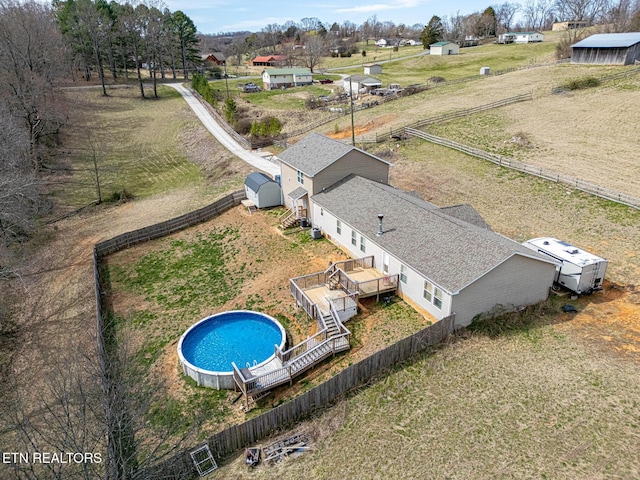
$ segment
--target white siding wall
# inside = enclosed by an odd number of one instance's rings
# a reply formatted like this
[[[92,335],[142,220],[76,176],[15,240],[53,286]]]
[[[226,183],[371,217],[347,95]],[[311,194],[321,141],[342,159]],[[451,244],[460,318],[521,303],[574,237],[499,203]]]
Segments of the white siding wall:
[[[555,276],[555,265],[518,255],[514,256],[472,284],[462,290],[454,299],[452,311],[456,313],[456,328],[469,325],[474,317],[479,314],[490,311],[497,305],[501,305],[507,309],[513,309],[514,307],[534,304],[547,299]]]
[[[290,208],[293,206],[291,200],[288,196],[288,194],[297,188],[302,187],[310,193],[313,191],[314,185],[313,179],[305,175],[303,179],[304,183],[300,184],[297,179],[297,175],[298,171],[283,163],[281,165],[281,180],[282,192],[285,206]]]
[[[383,249],[375,243],[375,233],[366,237],[366,252],[361,252],[360,247],[360,241],[362,233],[357,231],[355,247],[351,242],[353,228],[348,223],[342,222],[341,234],[337,234],[337,218],[329,212],[321,209],[318,205],[313,205],[313,224],[322,230],[324,234],[330,237],[332,241],[342,247],[354,258],[359,258],[374,255],[374,267],[382,272],[383,256]],[[423,293],[425,277],[407,267],[407,284],[399,283],[400,294],[407,297],[414,303],[428,312],[438,320],[449,315],[451,311],[451,297],[443,291],[442,298],[443,306],[439,309],[423,298]],[[389,254],[389,275],[396,274],[400,275],[402,263],[393,256]]]

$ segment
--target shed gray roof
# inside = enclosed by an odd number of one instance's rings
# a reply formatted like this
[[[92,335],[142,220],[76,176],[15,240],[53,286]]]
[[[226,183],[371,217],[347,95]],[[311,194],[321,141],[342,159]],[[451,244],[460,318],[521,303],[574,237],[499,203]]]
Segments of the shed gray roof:
[[[629,47],[637,43],[640,43],[640,32],[631,32],[629,33],[595,34],[573,45],[572,48],[622,48]]]
[[[414,269],[450,293],[456,293],[516,254],[538,259],[548,263],[552,262],[518,243],[484,228],[462,220],[453,215],[462,211],[471,212],[468,208],[441,208],[388,185],[381,184],[355,175],[350,175],[326,190],[313,196],[313,201],[368,238],[369,243],[376,244],[408,266]],[[383,214],[383,235],[377,236],[379,212]]]
[[[289,148],[277,156],[282,162],[302,172],[309,177],[313,177],[326,168],[353,150],[359,151],[375,160],[391,165],[390,163],[353,146],[341,142],[316,133],[312,133]]]
[[[246,177],[244,184],[252,190],[252,191],[257,192],[262,185],[266,183],[273,182],[275,183],[273,179],[264,174],[260,172],[254,172]]]

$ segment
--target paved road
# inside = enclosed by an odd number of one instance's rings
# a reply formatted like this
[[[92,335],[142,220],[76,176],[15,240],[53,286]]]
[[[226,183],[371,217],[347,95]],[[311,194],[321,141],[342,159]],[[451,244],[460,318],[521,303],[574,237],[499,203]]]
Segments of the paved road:
[[[215,120],[212,116],[200,102],[191,92],[181,84],[166,84],[179,92],[210,133],[226,148],[232,153],[255,168],[272,176],[279,175],[281,170],[279,165],[270,161],[259,155],[246,150],[237,143]]]

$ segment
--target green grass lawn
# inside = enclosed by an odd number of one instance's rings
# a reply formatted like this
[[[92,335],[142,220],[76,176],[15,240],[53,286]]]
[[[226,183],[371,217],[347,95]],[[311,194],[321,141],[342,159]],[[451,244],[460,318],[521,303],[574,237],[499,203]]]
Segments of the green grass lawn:
[[[97,200],[96,172],[95,163],[103,201],[108,201],[125,193],[139,198],[152,195],[165,191],[203,182],[204,176],[176,141],[182,132],[192,127],[190,122],[171,121],[170,112],[184,106],[184,101],[175,89],[160,86],[158,90],[161,98],[142,100],[138,97],[139,93],[135,88],[109,89],[109,97],[103,97],[98,90],[78,90],[66,94],[82,100],[78,103],[84,111],[85,124],[75,130],[69,161],[74,167],[73,181],[54,193],[63,204],[81,206]]]

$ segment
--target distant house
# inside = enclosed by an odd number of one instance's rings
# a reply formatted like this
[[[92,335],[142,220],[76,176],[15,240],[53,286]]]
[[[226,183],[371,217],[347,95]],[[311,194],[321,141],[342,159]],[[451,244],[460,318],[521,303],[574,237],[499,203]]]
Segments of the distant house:
[[[249,62],[253,66],[277,67],[281,66],[285,66],[287,61],[287,57],[283,55],[270,55],[266,56],[258,56]]]
[[[313,82],[312,72],[306,68],[270,68],[264,70],[262,73],[263,86],[264,90],[270,90],[295,87],[300,86],[311,85]]]
[[[640,60],[640,32],[633,32],[629,33],[597,34],[589,37],[573,45],[572,50],[571,63],[582,64],[595,64],[628,65],[633,64]]]
[[[498,43],[501,44],[512,44],[510,43],[522,44],[540,42],[544,41],[544,35],[540,32],[505,32],[507,33],[500,34],[498,38]]]
[[[571,20],[573,21],[554,22],[552,26],[552,31],[564,31],[585,28],[588,26],[588,21],[584,20]]]
[[[463,47],[470,47],[477,46],[479,45],[481,41],[480,37],[471,35],[466,35],[463,41]]]
[[[344,78],[342,83],[344,90],[347,94],[351,94],[353,92],[354,97],[358,97],[360,93],[367,93],[382,86],[382,82],[376,78],[368,75],[360,75],[356,74],[349,77]]]
[[[319,134],[313,133],[293,145],[277,156],[281,162],[281,183],[285,206],[291,208],[297,217],[311,218],[312,214],[310,200],[311,196],[320,192],[352,173],[383,183],[388,183],[388,179],[390,163],[355,147]],[[317,214],[322,215],[322,211]]]
[[[247,176],[244,183],[247,200],[251,201],[258,208],[266,208],[278,206],[282,204],[282,195],[280,185],[275,181],[266,175],[260,172],[255,172]]]
[[[207,63],[212,63],[218,65],[225,65],[226,61],[226,59],[225,55],[221,52],[215,52],[203,55],[202,54],[202,58],[203,62]]]
[[[337,183],[322,189],[311,197],[313,226],[321,230],[323,235],[355,258],[373,256],[374,267],[388,278],[398,276],[398,294],[419,311],[427,313],[438,320],[455,313],[455,328],[467,326],[476,318],[502,311],[510,311],[547,299],[556,274],[556,261],[492,231],[470,204],[441,208],[423,200],[418,196],[358,175],[350,175]]]
[[[382,72],[382,65],[378,64],[371,64],[369,65],[365,65],[364,68],[364,75],[372,75],[381,74]]]
[[[382,38],[377,40],[376,40],[375,44],[376,46],[381,48],[386,47],[390,44],[389,43],[386,39]]]
[[[437,42],[429,45],[430,49],[429,50],[429,55],[455,55],[459,54],[459,45],[450,42],[443,41]]]

